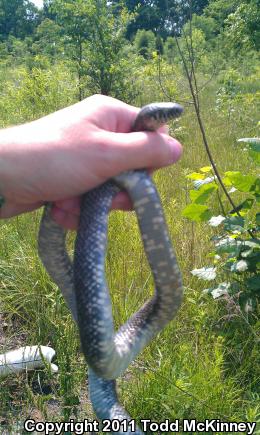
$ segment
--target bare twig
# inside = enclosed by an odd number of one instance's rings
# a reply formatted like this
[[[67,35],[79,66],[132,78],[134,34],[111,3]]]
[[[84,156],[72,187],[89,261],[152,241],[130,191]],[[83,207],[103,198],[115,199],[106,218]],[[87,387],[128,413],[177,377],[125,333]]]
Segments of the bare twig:
[[[213,70],[212,74],[209,79],[204,82],[206,83],[202,83],[204,84],[198,88],[198,94],[212,81],[216,74],[216,70],[214,68],[214,72]]]
[[[159,84],[161,89],[163,93],[170,102],[172,98],[168,93],[167,93],[162,83],[161,78],[162,74],[161,76],[161,57],[159,53],[158,56],[158,74]]]
[[[192,23],[192,4],[191,0],[189,0],[189,13],[190,15],[189,20],[190,40],[190,45],[191,61],[192,77],[193,75],[194,84],[196,93],[197,101],[198,108],[200,109],[199,93],[198,89],[197,80],[195,72],[195,66],[194,68],[195,62],[195,55],[193,47],[193,42]]]
[[[175,35],[175,39],[179,53],[181,57],[185,71],[188,81],[192,97],[197,118],[202,136],[204,145],[211,164],[215,174],[225,194],[233,208],[236,207],[225,186],[219,173],[210,150],[205,131],[200,111],[200,108],[197,103],[197,98],[200,98],[195,92],[192,80],[190,77],[187,63],[179,44],[178,38]]]
[[[214,160],[211,152],[203,122],[200,109],[200,105],[199,92],[207,83],[199,90],[198,87],[196,74],[194,65],[195,61],[195,57],[193,45],[192,24],[192,0],[189,0],[189,10],[190,18],[189,16],[190,30],[190,44],[184,31],[184,37],[188,53],[188,62],[185,58],[183,51],[180,46],[178,38],[175,32],[174,37],[177,47],[178,51],[182,61],[186,76],[188,80],[189,86],[196,115],[203,141],[207,154],[213,170],[220,185],[226,197],[238,216],[242,216],[241,215],[238,210],[236,205],[229,194],[223,182]],[[158,73],[159,71],[159,81],[162,91],[163,89],[161,78],[161,69],[159,63]],[[254,237],[253,233],[249,229],[248,232],[253,239]],[[223,203],[220,201],[220,205],[224,214],[224,210]],[[191,67],[190,72],[188,63],[189,62]]]
[[[162,80],[161,61],[161,57],[162,56],[158,55],[158,61],[157,65],[158,69],[158,78],[159,86],[161,89],[161,90],[167,99],[169,99],[169,101],[172,101],[172,98],[174,98],[174,96],[168,93],[167,92],[163,84]],[[178,102],[187,105],[194,105],[194,102],[192,101],[182,99],[178,98]],[[174,74],[173,67],[172,69],[172,74]]]
[[[237,208],[225,186],[213,158],[207,138],[205,129],[200,110],[200,104],[199,95],[196,76],[194,65],[194,55],[192,38],[191,17],[191,0],[190,1],[190,46],[185,34],[184,36],[188,52],[188,60],[191,65],[191,72],[189,72],[189,68],[188,63],[180,46],[179,41],[176,35],[174,35],[175,40],[184,68],[186,76],[188,81],[191,94],[194,105],[196,115],[199,126],[201,132],[204,145],[213,170],[220,185],[223,191],[229,202],[232,206],[238,216],[242,216],[237,209]],[[254,237],[253,233],[249,229],[248,232],[253,239]],[[221,203],[221,208],[223,205]]]

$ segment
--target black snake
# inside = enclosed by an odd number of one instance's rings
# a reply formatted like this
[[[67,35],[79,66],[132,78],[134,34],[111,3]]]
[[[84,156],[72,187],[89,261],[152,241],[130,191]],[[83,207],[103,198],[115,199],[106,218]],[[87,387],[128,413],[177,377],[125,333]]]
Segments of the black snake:
[[[130,421],[130,416],[118,402],[115,379],[123,373],[136,356],[150,341],[175,315],[182,301],[182,282],[181,275],[169,236],[163,212],[156,188],[146,170],[132,170],[123,173],[83,195],[79,228],[76,241],[73,265],[66,251],[65,242],[66,232],[52,220],[50,213],[50,205],[45,207],[39,233],[39,256],[51,277],[61,290],[79,328],[82,347],[89,369],[88,381],[90,397],[96,416],[100,419],[121,420]],[[109,211],[113,197],[122,189],[127,191],[131,199],[137,216],[144,247],[153,276],[155,287],[154,296],[149,300],[115,333],[112,315],[111,301],[105,278],[105,258],[107,239],[107,225]],[[174,103],[153,103],[142,108],[137,117],[132,131],[145,130],[154,131],[170,119],[177,117],[182,113],[182,107]],[[133,431],[123,429],[116,434],[144,433],[138,428]]]

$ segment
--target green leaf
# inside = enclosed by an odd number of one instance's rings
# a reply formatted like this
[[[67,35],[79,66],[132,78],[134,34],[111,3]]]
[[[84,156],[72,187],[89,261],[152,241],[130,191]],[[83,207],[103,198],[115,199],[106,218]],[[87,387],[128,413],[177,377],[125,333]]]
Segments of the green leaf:
[[[256,271],[260,269],[260,245],[256,244],[256,246],[249,246],[245,244],[241,252],[241,258],[242,258],[246,260],[248,265],[248,271],[250,271],[254,273],[256,273]]]
[[[215,191],[218,188],[216,184],[215,183],[211,183],[209,184],[203,185],[198,189],[200,190],[191,190],[190,193],[190,197],[193,202],[197,204],[204,204],[211,195],[211,193]]]
[[[225,177],[224,176],[222,180],[224,184],[226,187],[231,187],[232,185],[232,183],[230,179],[226,176]]]
[[[254,193],[255,199],[256,197],[256,202],[259,203],[260,203],[260,194],[256,193]]]
[[[209,220],[212,215],[207,206],[193,203],[185,207],[183,211],[182,212],[182,216],[198,222],[205,221]]]
[[[227,171],[229,172],[225,172],[225,181],[229,182],[239,190],[243,192],[249,192],[253,190],[255,190],[254,187],[257,183],[258,182],[258,178],[252,175],[244,175],[240,172],[236,171]]]
[[[224,224],[224,229],[228,231],[240,231],[240,232],[244,230],[244,226],[245,222],[244,218],[240,216],[232,216],[226,218]]]
[[[203,174],[195,172],[192,173],[187,175],[186,178],[193,180],[200,180],[205,178],[205,176]]]
[[[241,257],[244,258],[252,258],[256,257],[259,258],[259,262],[260,260],[260,255],[258,251],[255,251],[252,247],[251,249],[247,249],[241,252]]]
[[[242,214],[246,214],[246,212],[252,208],[254,201],[254,199],[253,198],[249,198],[247,199],[237,206],[232,210],[228,213],[233,214],[239,212],[243,210],[245,212]]]
[[[256,181],[256,182],[253,189],[252,190],[253,193],[256,197],[256,195],[260,195],[260,179],[259,177]]]
[[[225,237],[215,243],[217,253],[226,253],[230,254],[235,257],[237,257],[239,254],[243,245],[242,241],[229,237]]]
[[[260,153],[260,140],[258,141],[254,141],[249,144],[251,145],[249,145],[251,150],[257,153]]]
[[[256,224],[259,225],[260,225],[260,213],[256,213]]]
[[[210,166],[207,166],[200,168],[200,171],[203,173],[207,173],[212,171],[212,167]]]
[[[258,164],[260,164],[260,153],[259,151],[255,151],[251,149],[250,148],[249,153],[250,157]]]
[[[249,154],[250,156],[255,162],[260,164],[260,139],[255,137],[256,138],[248,138],[243,141],[247,141],[249,144]]]
[[[260,240],[256,239],[252,240],[246,240],[244,243],[245,246],[249,246],[251,248],[259,250],[260,248]]]
[[[212,297],[215,299],[216,299],[224,295],[227,295],[230,287],[230,283],[226,282],[221,282],[223,283],[219,283],[216,287],[212,287],[204,290],[203,292],[207,293],[211,293]]]
[[[249,278],[245,281],[248,288],[253,291],[256,291],[260,293],[260,274],[258,274],[254,276]]]
[[[250,149],[259,153],[260,153],[260,138],[242,138],[237,141],[239,142],[243,142],[249,144]]]

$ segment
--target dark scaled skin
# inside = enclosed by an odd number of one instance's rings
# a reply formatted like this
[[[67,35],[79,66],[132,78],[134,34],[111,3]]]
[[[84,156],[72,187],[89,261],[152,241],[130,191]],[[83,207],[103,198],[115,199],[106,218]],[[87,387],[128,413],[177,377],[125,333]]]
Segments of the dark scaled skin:
[[[148,173],[144,170],[135,170],[122,173],[111,180],[83,195],[79,227],[75,247],[73,270],[65,248],[65,231],[53,221],[50,215],[50,208],[46,207],[41,224],[39,235],[39,253],[43,263],[52,278],[60,288],[79,328],[82,347],[89,369],[88,381],[90,398],[96,415],[99,419],[113,419],[130,421],[131,417],[118,402],[115,379],[122,374],[137,355],[151,340],[175,315],[181,304],[182,298],[182,282],[181,275],[170,239],[158,193]],[[137,215],[141,236],[154,279],[155,289],[154,296],[143,305],[116,333],[114,329],[110,296],[105,277],[105,263],[108,215],[112,200],[121,188],[126,190],[132,199],[134,209]],[[153,103],[142,108],[137,117],[132,131],[145,130],[154,131],[169,120],[181,115],[183,108],[175,103]],[[132,434],[141,435],[142,431],[138,427],[134,432],[117,432],[117,434]]]

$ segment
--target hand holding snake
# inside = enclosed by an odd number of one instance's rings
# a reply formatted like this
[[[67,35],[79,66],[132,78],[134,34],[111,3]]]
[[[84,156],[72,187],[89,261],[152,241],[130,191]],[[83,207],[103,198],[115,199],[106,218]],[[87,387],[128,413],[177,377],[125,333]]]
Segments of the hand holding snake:
[[[42,206],[47,201],[51,201],[54,206],[52,212],[54,219],[66,228],[77,229],[79,214],[80,195],[125,170],[142,167],[151,168],[158,168],[175,162],[181,156],[181,145],[174,139],[167,135],[165,129],[155,133],[129,133],[139,109],[112,98],[99,95],[94,95],[76,104],[29,123],[0,130],[0,193],[5,199],[5,204],[0,210],[0,218],[6,218],[30,211]],[[126,195],[121,194],[114,200],[113,207],[118,208],[129,208],[129,202]]]

